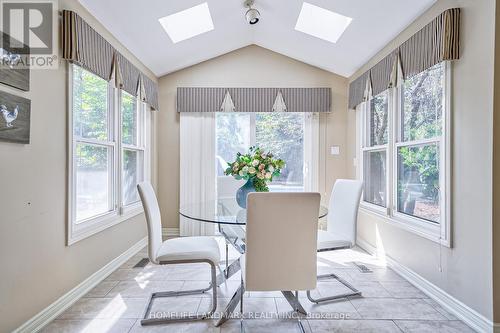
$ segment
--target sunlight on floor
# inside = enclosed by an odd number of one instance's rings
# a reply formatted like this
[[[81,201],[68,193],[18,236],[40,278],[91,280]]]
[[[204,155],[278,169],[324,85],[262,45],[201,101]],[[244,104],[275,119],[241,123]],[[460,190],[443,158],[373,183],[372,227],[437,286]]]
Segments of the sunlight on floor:
[[[92,320],[82,331],[82,333],[92,333],[98,331],[106,332],[111,330],[114,325],[119,318],[125,313],[127,307],[120,294],[112,299],[108,305],[101,311],[99,313],[95,318],[104,318],[108,317],[113,319],[104,322],[101,320]]]

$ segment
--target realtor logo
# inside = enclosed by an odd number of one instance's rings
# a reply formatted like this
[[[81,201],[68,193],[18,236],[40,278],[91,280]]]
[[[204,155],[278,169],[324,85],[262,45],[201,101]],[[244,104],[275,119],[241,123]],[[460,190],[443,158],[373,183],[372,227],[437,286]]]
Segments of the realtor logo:
[[[3,55],[8,54],[20,56],[19,66],[28,66],[38,68],[56,68],[58,63],[57,58],[57,47],[56,43],[57,39],[57,0],[46,0],[42,1],[32,0],[0,0],[0,29],[3,33],[1,38],[0,51]]]

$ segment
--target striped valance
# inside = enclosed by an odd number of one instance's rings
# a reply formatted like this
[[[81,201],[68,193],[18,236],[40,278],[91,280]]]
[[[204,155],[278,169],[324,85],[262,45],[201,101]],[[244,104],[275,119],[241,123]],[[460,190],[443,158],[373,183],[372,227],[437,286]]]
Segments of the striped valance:
[[[215,112],[224,111],[223,104],[226,104],[228,98],[230,99],[231,111],[238,112],[272,112],[277,108],[275,102],[284,102],[284,107],[280,106],[279,110],[283,110],[287,112],[329,112],[331,107],[331,88],[215,88],[193,87],[179,87],[177,90],[177,112]]]
[[[62,58],[75,63],[93,73],[106,80],[114,79],[116,86],[137,97],[143,91],[141,98],[144,102],[148,103],[153,109],[158,109],[157,84],[145,75],[88,24],[75,12],[67,10],[63,10],[62,15],[62,47],[63,51]],[[143,87],[139,86],[142,84],[146,85]]]
[[[369,83],[369,72],[366,72],[349,84],[349,99],[348,104],[349,108],[355,108],[357,105],[366,100],[367,92],[367,86]]]
[[[366,86],[361,81],[368,82],[372,90],[372,95],[376,95],[396,84],[398,66],[402,68],[403,79],[407,79],[443,61],[459,59],[460,43],[459,37],[460,15],[460,8],[452,8],[443,12],[432,21],[393,51],[373,67],[351,83],[349,87],[349,108],[353,109],[359,104],[363,102],[366,95]]]

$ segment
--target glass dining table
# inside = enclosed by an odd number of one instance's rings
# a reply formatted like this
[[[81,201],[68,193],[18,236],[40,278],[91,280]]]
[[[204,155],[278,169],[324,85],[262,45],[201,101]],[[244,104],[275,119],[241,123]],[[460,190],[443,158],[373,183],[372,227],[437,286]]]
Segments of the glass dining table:
[[[228,258],[228,246],[231,245],[241,254],[245,254],[246,213],[246,209],[241,208],[237,203],[235,198],[220,198],[220,199],[181,206],[179,211],[180,215],[186,218],[204,223],[211,223],[216,224],[218,233],[224,237],[226,249],[225,268],[223,272],[217,276],[217,285],[220,286],[227,279],[239,271],[240,271],[240,263],[239,259],[235,260],[230,264]],[[240,286],[224,309],[223,314],[216,324],[216,326],[222,325],[231,315],[238,303],[241,296],[244,291],[243,286]],[[294,295],[289,291],[281,291],[292,307],[301,313],[306,314],[296,295]],[[328,213],[328,209],[321,205],[318,214],[319,219],[325,217]]]

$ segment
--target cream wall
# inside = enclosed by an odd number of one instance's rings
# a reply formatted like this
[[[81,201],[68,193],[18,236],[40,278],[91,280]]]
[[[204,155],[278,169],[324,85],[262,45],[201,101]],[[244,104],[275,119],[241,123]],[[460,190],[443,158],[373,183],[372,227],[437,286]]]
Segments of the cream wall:
[[[1,269],[0,290],[0,332],[11,332],[99,269],[146,236],[145,222],[142,214],[70,246],[66,247],[67,141],[67,104],[66,100],[67,78],[66,67],[63,62],[58,70],[31,70],[31,90],[25,93],[2,85],[1,90],[31,99],[31,143],[27,145],[0,142],[0,265]],[[120,51],[154,79],[153,74],[125,49],[92,17],[86,12],[76,0],[59,0],[59,8],[75,10]]]
[[[461,45],[462,49],[461,59],[453,63],[452,72],[452,216],[452,234],[453,248],[441,247],[437,244],[389,224],[369,213],[359,212],[358,238],[385,250],[386,254],[442,289],[489,319],[493,320],[492,291],[492,145],[494,45],[495,29],[495,0],[440,0],[398,36],[377,55],[350,78],[351,81],[365,71],[445,9],[452,7],[462,7]],[[348,119],[349,160],[355,156],[355,112],[350,111]],[[349,174],[355,177],[355,169],[351,168]],[[439,270],[440,260],[443,270]]]
[[[164,227],[178,228],[179,224],[178,212],[179,206],[179,116],[175,109],[176,87],[181,86],[234,87],[332,87],[332,113],[322,115],[320,119],[320,157],[320,189],[324,198],[328,197],[327,193],[335,180],[346,176],[346,130],[345,126],[347,114],[347,79],[342,77],[291,59],[263,48],[253,45],[235,51],[188,68],[159,78],[160,94],[160,106],[161,112],[158,119],[159,165],[159,198]],[[327,149],[331,145],[339,145],[342,153],[338,156],[326,155]]]

